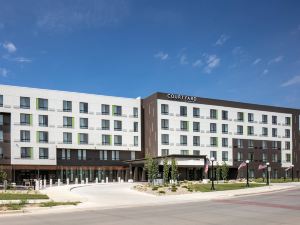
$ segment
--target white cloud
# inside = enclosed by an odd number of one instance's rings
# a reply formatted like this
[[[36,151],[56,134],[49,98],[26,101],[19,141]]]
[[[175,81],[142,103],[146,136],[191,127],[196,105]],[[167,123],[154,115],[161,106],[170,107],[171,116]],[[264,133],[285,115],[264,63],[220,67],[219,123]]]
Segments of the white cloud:
[[[300,84],[300,75],[296,76],[295,76],[285,82],[280,85],[283,87],[285,87],[297,84]]]
[[[255,65],[256,65],[261,62],[261,58],[258,58],[254,60],[252,64]]]
[[[274,58],[269,61],[269,64],[278,63],[282,61],[284,57],[285,56],[278,56]]]
[[[203,63],[201,59],[196,60],[193,64],[193,67],[200,67],[204,64]]]
[[[2,45],[4,49],[5,48],[9,53],[12,53],[16,51],[17,49],[15,45],[11,42],[6,42]]]
[[[189,64],[188,63],[187,58],[188,57],[184,54],[180,56],[180,64],[183,65]]]
[[[220,62],[220,58],[219,58],[215,55],[209,55],[205,58],[207,58],[205,64],[206,62],[206,67],[205,65],[204,72],[207,73],[211,73],[212,70],[219,66]]]
[[[228,39],[229,41],[230,36],[226,35],[227,34],[222,34],[218,39],[215,44],[217,47],[217,45],[221,46],[226,42],[227,42]]]
[[[242,48],[243,47],[237,46],[233,48],[232,53],[235,55],[242,55],[244,52]]]
[[[0,68],[0,76],[5,77],[7,77],[9,71],[5,68]]]
[[[265,75],[269,73],[269,71],[270,70],[266,69],[263,71],[263,75]]]
[[[13,59],[15,61],[21,63],[31,63],[32,61],[32,59],[23,57],[17,57]]]
[[[154,55],[154,57],[159,59],[163,61],[167,59],[168,59],[169,55],[168,54],[161,51],[157,53]]]

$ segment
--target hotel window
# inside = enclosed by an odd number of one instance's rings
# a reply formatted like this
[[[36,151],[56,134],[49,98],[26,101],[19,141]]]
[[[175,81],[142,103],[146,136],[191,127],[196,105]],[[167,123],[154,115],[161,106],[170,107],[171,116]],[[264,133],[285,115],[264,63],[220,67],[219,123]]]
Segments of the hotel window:
[[[200,136],[193,136],[193,146],[200,146]]]
[[[243,161],[243,156],[242,152],[238,152],[237,155],[237,161]]]
[[[49,152],[48,148],[39,148],[39,159],[48,159],[49,157]]]
[[[80,113],[88,113],[88,103],[84,102],[80,102],[79,105],[79,109]]]
[[[122,116],[122,107],[121,106],[113,105],[112,107],[113,115],[116,116]]]
[[[135,107],[133,109],[133,116],[134,118],[138,118],[138,109],[139,108]]]
[[[134,127],[133,131],[136,132],[138,132],[138,122],[134,122],[133,124],[134,126],[132,127]]]
[[[228,124],[222,124],[222,133],[224,134],[228,134]]]
[[[0,107],[3,107],[3,95],[0,95]]]
[[[243,140],[241,139],[237,139],[237,147],[239,148],[243,148]]]
[[[108,159],[107,156],[107,150],[100,150],[99,153],[100,160],[107,160]]]
[[[0,124],[1,126],[4,125],[3,115],[0,115]]]
[[[228,147],[228,138],[222,138],[222,147]]]
[[[187,116],[187,107],[185,106],[180,106],[180,116]]]
[[[131,151],[130,158],[131,160],[135,160],[136,158],[136,152],[135,151]]]
[[[189,150],[182,150],[180,151],[181,155],[189,155]]]
[[[134,136],[134,146],[138,146],[138,136]]]
[[[48,141],[48,132],[44,131],[37,131],[37,139],[39,143],[48,143],[49,139]]]
[[[0,147],[0,159],[3,159],[4,158],[4,154],[3,149],[4,148]]]
[[[248,135],[254,135],[254,127],[252,126],[248,126],[247,131],[248,129]]]
[[[106,104],[102,104],[101,107],[101,114],[104,115],[109,115],[110,113],[110,106]]]
[[[262,155],[262,160],[263,162],[267,162],[267,155],[268,154],[264,153]]]
[[[222,151],[222,159],[223,163],[224,161],[228,161],[228,151]]]
[[[210,119],[217,119],[217,110],[215,109],[210,109]]]
[[[188,121],[180,121],[180,127],[181,131],[188,131]]]
[[[4,140],[3,132],[4,131],[0,130],[0,142],[3,142]]]
[[[222,110],[222,120],[228,120],[228,111],[224,110]]]
[[[169,149],[162,149],[161,152],[162,156],[166,156],[169,155]]]
[[[217,131],[217,127],[216,123],[210,123],[210,133],[216,133]]]
[[[285,125],[291,125],[291,118],[289,117],[285,117]]]
[[[248,113],[248,122],[254,122],[254,114],[252,113]]]
[[[267,141],[262,141],[262,149],[268,149],[268,146]]]
[[[200,151],[198,150],[193,150],[193,155],[196,156],[200,156]]]
[[[26,109],[30,109],[30,98],[28,97],[20,97],[20,108]]]
[[[272,162],[278,162],[278,154],[277,153],[273,153],[272,156]]]
[[[24,159],[31,159],[32,157],[32,148],[28,147],[21,147],[21,158]]]
[[[114,130],[117,131],[121,131],[122,129],[122,121],[116,120],[114,120]]]
[[[291,156],[288,152],[286,155],[286,162],[291,162]]]
[[[248,148],[254,148],[254,141],[252,140],[248,140]]]
[[[102,119],[101,122],[101,129],[104,130],[110,130],[110,121],[108,120]]]
[[[263,124],[267,124],[268,122],[268,116],[266,115],[262,115],[262,122]]]
[[[237,120],[241,122],[245,121],[244,120],[244,113],[242,112],[237,112]]]
[[[254,153],[253,152],[249,152],[248,155],[248,159],[250,162],[254,161]]]
[[[72,133],[67,132],[63,132],[63,143],[66,144],[72,144]]]
[[[290,130],[289,129],[285,129],[285,136],[286,138],[290,138]]]
[[[239,125],[237,125],[237,134],[239,135],[243,135],[243,126]]]
[[[31,114],[25,114],[21,113],[20,116],[20,124],[23,125],[31,125]]]
[[[200,109],[196,107],[193,107],[193,117],[199,118],[200,116]]]
[[[62,149],[61,152],[61,159],[64,160],[66,159],[66,153],[65,149]]]
[[[42,110],[48,110],[48,99],[38,98],[37,99],[37,109]]]
[[[79,148],[78,153],[78,160],[86,160],[86,150],[80,150]]]
[[[26,130],[20,130],[20,141],[23,142],[30,142],[30,131]]]
[[[196,132],[200,132],[200,122],[193,122],[193,131]]]
[[[111,145],[111,137],[112,136],[108,135],[103,134],[102,137],[102,145]]]
[[[162,134],[161,137],[161,144],[164,145],[168,145],[169,143],[169,135],[167,134]]]
[[[88,144],[88,134],[86,133],[79,133],[79,144]]]
[[[272,116],[272,124],[277,125],[277,116]]]
[[[44,127],[48,127],[48,115],[39,115],[39,126]]]
[[[72,101],[69,101],[63,100],[63,112],[72,112]]]
[[[272,149],[278,149],[278,142],[276,141],[272,141]]]
[[[67,149],[67,160],[70,160],[71,158],[71,150],[69,149]]]
[[[210,151],[210,158],[214,157],[215,161],[217,161],[217,152],[215,151]]]
[[[187,146],[187,136],[185,135],[180,135],[180,145],[183,146]]]
[[[73,126],[73,117],[68,117],[64,116],[63,119],[63,127],[66,128],[72,128]]]
[[[161,104],[161,114],[166,115],[170,114],[169,113],[169,108],[167,104]]]
[[[88,129],[88,118],[80,118],[80,128],[83,129]]]
[[[291,142],[287,141],[285,143],[285,150],[290,150],[290,143]]]
[[[161,129],[166,130],[170,129],[169,128],[169,120],[167,119],[161,119]]]
[[[121,146],[122,144],[122,136],[120,135],[114,135],[114,145],[117,146]]]
[[[112,153],[112,160],[119,160],[119,151],[115,150],[111,151]]]
[[[218,145],[218,141],[217,137],[210,137],[210,146],[215,147],[219,146]]]
[[[264,127],[262,127],[262,136],[268,136],[268,128]]]
[[[277,137],[277,128],[272,128],[272,137]]]

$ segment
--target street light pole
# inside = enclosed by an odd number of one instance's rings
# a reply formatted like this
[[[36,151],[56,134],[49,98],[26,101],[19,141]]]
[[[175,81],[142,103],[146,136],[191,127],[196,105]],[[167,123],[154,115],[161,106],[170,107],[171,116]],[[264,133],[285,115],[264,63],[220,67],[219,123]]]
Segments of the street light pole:
[[[291,167],[292,171],[292,181],[294,181],[294,165],[291,165],[292,169]]]
[[[248,168],[249,164],[249,160],[246,160],[246,164],[247,174],[246,172],[247,180],[246,187],[249,187],[249,166]]]
[[[212,167],[212,181],[211,190],[215,190],[214,181],[214,164],[213,164],[215,159],[213,158],[215,157],[211,157]]]
[[[270,163],[268,162],[266,163],[267,169],[267,181],[266,185],[269,185],[269,167]]]

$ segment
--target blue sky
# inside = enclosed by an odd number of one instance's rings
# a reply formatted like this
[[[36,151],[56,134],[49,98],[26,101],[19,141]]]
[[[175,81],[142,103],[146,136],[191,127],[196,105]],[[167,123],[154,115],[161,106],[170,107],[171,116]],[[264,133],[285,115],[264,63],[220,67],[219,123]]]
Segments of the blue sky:
[[[193,1],[99,0],[80,0],[58,1],[38,0],[34,1],[0,0],[0,83],[7,84],[130,97],[145,97],[156,91],[171,92],[206,97],[300,108],[300,1],[282,1]]]

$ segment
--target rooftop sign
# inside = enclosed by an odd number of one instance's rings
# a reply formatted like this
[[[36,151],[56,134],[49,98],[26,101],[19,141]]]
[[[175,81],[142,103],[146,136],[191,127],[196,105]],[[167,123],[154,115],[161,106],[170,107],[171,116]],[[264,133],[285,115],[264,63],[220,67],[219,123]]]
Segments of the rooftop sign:
[[[197,98],[198,97],[189,96],[185,95],[173,94],[167,94],[168,99],[173,100],[179,100],[187,102],[196,102]]]

